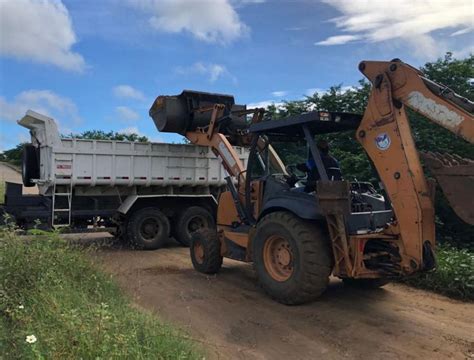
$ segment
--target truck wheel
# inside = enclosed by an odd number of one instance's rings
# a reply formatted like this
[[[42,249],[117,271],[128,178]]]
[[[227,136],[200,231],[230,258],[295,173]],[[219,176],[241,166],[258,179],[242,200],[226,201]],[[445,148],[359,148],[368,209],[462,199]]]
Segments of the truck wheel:
[[[191,238],[192,234],[198,230],[203,229],[215,229],[215,221],[213,217],[209,211],[202,207],[198,206],[192,206],[179,213],[177,217],[176,221],[174,225],[174,234],[178,242],[185,246],[190,246]]]
[[[320,296],[326,289],[333,266],[333,259],[332,252],[328,238],[318,225],[305,221],[288,212],[275,212],[267,215],[257,224],[257,229],[252,243],[253,255],[253,262],[258,281],[265,292],[278,302],[289,305],[302,304],[313,300]]]
[[[36,184],[32,182],[32,179],[37,179],[40,177],[39,170],[38,155],[37,150],[34,146],[30,144],[26,144],[23,148],[22,161],[22,182],[25,187],[32,187],[36,185]]]
[[[223,259],[220,253],[220,243],[217,237],[216,229],[201,229],[193,233],[191,237],[190,248],[190,254],[194,269],[202,273],[209,274],[214,274],[218,272],[222,265]]]
[[[132,214],[128,222],[127,229],[127,238],[134,246],[140,249],[151,250],[162,247],[167,241],[169,237],[170,225],[167,217],[160,211],[156,208],[152,207],[144,208],[137,211]]]
[[[342,278],[343,282],[345,286],[347,286],[355,288],[366,289],[374,289],[382,287],[390,282],[388,279],[381,278],[369,279],[362,279],[346,278]]]

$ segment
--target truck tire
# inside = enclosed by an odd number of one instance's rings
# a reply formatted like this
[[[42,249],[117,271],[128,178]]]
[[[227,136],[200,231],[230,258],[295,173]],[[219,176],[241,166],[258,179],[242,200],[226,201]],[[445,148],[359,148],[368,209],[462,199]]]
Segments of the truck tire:
[[[31,144],[27,144],[23,146],[22,161],[22,182],[25,187],[32,187],[36,185],[31,179],[38,179],[40,176],[39,166],[38,155],[36,147]]]
[[[257,229],[252,244],[254,267],[259,284],[268,295],[279,302],[288,305],[295,305],[305,303],[314,300],[326,290],[333,267],[333,257],[329,239],[323,230],[321,226],[301,219],[289,212],[280,211],[266,215],[257,225]]]
[[[169,239],[170,226],[168,218],[160,211],[156,208],[152,207],[148,207],[135,211],[129,218],[127,226],[127,237],[131,244],[138,249],[151,250],[157,249],[163,246]]]
[[[193,266],[196,271],[207,274],[214,274],[218,272],[222,266],[223,258],[220,252],[220,243],[217,237],[216,230],[203,228],[193,233],[191,237],[190,248],[190,253]]]
[[[179,213],[174,224],[173,232],[176,239],[179,243],[185,246],[190,246],[191,238],[193,233],[198,230],[203,229],[215,229],[215,222],[214,218],[210,212],[204,208],[199,206],[192,206]]]
[[[347,286],[355,288],[366,289],[374,289],[379,288],[384,286],[390,282],[389,280],[384,278],[366,279],[342,278],[343,282],[345,286]]]

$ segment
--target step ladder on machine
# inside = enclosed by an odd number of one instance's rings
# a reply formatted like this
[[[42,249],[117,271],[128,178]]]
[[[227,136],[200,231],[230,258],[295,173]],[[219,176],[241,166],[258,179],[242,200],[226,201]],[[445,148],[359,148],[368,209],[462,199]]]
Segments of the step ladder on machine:
[[[55,183],[53,188],[52,205],[52,226],[56,228],[62,227],[66,227],[71,225],[72,194],[72,185],[65,185],[66,192],[57,192],[56,184]],[[64,201],[59,201],[58,205],[58,199],[64,199],[65,197],[67,200],[67,207],[64,207]],[[66,220],[64,215],[64,214],[66,214]],[[61,205],[63,207],[57,207]]]

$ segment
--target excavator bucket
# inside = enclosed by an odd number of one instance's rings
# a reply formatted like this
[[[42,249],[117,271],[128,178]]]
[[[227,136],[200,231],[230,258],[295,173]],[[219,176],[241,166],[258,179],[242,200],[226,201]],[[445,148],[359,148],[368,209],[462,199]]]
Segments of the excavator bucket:
[[[428,152],[422,154],[425,165],[436,179],[452,208],[461,219],[470,225],[474,225],[474,161],[469,159],[462,158],[456,155]]]

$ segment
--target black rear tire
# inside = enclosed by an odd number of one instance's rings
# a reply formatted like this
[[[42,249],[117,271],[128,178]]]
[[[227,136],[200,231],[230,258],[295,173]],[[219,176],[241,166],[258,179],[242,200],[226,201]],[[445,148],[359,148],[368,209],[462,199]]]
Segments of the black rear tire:
[[[214,274],[218,272],[222,266],[223,260],[220,251],[220,243],[218,239],[216,230],[210,229],[200,229],[192,234],[190,245],[190,253],[193,266],[196,271],[207,274]]]
[[[156,208],[152,207],[147,207],[134,212],[129,219],[127,225],[127,238],[133,246],[139,249],[150,250],[161,248],[169,239],[170,226],[168,218],[160,211]]]
[[[39,158],[37,150],[35,146],[31,144],[27,144],[23,146],[22,163],[22,182],[25,187],[32,187],[36,185],[31,179],[39,179],[40,175],[39,166]]]
[[[252,243],[254,268],[260,285],[267,294],[278,302],[288,305],[295,305],[309,302],[317,298],[326,290],[333,267],[333,257],[329,239],[321,226],[303,220],[288,212],[275,212],[267,215],[258,223],[256,233]],[[281,251],[284,246],[288,250],[288,255],[278,255],[268,260],[268,249],[276,237],[285,246],[277,245],[277,251]],[[281,265],[276,265],[283,257],[287,259],[283,263],[284,269],[280,273],[272,267]]]
[[[204,208],[199,206],[192,206],[188,208],[179,213],[174,223],[174,227],[173,232],[176,239],[179,243],[185,246],[190,246],[191,238],[193,233],[198,230],[205,228],[215,230],[215,222],[214,218],[210,212]]]
[[[365,289],[376,289],[384,286],[390,282],[389,280],[384,278],[366,279],[342,278],[343,282],[345,286],[356,288]]]

